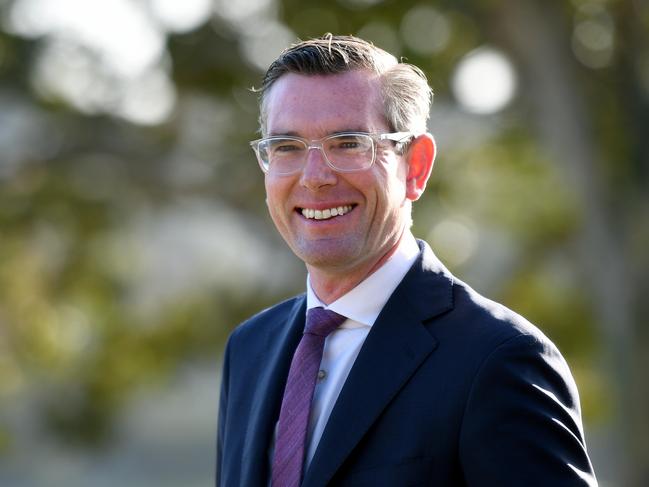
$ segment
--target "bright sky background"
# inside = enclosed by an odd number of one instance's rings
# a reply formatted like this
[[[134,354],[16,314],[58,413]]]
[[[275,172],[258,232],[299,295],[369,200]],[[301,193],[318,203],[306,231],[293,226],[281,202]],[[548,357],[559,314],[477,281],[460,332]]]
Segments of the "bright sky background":
[[[517,81],[513,66],[503,53],[491,48],[483,47],[472,51],[465,55],[458,64],[452,77],[452,89],[459,104],[467,111],[479,114],[487,114],[497,112],[506,106],[512,99],[516,91]]]
[[[150,0],[144,2],[133,0],[113,0],[101,2],[90,2],[86,0],[16,0],[5,21],[7,30],[29,38],[43,38],[43,45],[32,75],[32,84],[41,97],[52,100],[62,100],[86,114],[107,113],[144,125],[162,123],[171,115],[176,102],[176,92],[170,77],[170,60],[166,54],[165,45],[167,33],[181,33],[193,30],[210,21],[213,16],[218,16],[241,33],[244,54],[252,64],[263,70],[284,46],[295,39],[294,33],[274,19],[276,12],[274,0]]]

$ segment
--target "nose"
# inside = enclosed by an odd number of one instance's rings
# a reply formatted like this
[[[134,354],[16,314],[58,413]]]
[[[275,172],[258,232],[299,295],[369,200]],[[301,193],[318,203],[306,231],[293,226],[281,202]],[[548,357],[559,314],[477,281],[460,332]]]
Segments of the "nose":
[[[313,191],[315,191],[325,186],[335,185],[337,181],[337,174],[326,162],[322,149],[311,147],[308,151],[301,175],[300,182],[303,186]]]

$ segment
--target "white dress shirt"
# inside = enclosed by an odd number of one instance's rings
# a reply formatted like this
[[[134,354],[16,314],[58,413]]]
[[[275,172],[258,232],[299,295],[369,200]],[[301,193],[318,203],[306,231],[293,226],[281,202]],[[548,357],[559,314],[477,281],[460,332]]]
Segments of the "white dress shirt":
[[[308,435],[308,442],[305,463],[305,469],[312,459],[334,405],[366,337],[381,311],[391,295],[407,273],[419,254],[419,248],[415,239],[410,232],[406,232],[396,251],[381,267],[347,293],[328,306],[320,301],[311,287],[309,278],[307,275],[307,310],[318,306],[328,309],[347,317],[346,321],[326,338],[319,376],[314,393]]]

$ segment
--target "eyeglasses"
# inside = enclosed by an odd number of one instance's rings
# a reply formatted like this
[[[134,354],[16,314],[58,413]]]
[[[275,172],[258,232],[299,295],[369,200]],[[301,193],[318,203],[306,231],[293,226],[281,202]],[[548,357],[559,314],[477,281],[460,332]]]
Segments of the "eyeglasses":
[[[305,163],[310,149],[318,149],[322,151],[326,162],[333,170],[344,173],[362,171],[370,168],[375,161],[378,143],[385,140],[389,140],[401,144],[408,142],[414,135],[409,132],[402,132],[379,134],[356,132],[347,132],[329,135],[318,140],[309,140],[304,138],[291,136],[273,136],[260,139],[250,142],[263,172],[278,175],[289,175],[300,171]]]

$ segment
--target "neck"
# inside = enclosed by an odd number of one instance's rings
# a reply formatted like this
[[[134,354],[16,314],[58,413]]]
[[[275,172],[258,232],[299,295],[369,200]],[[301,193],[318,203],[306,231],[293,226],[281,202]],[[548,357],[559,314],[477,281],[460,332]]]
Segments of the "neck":
[[[361,267],[352,271],[347,270],[340,272],[333,271],[306,265],[309,273],[309,280],[311,287],[319,299],[327,306],[351,290],[381,267],[396,251],[402,241],[406,238],[414,238],[408,230],[405,230],[396,242],[383,254],[377,259],[366,263]]]

